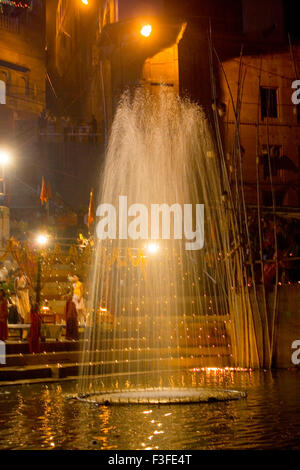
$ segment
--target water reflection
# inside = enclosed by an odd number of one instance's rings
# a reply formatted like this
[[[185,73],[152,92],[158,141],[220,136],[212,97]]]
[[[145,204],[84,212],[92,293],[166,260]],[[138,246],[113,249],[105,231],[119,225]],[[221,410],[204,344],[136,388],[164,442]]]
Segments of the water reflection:
[[[297,393],[299,385],[299,371],[279,371],[275,373],[253,371],[245,372],[195,371],[188,374],[161,378],[163,385],[169,384],[189,386],[214,386],[248,390],[248,396],[246,400],[196,405],[130,406],[97,406],[66,400],[66,395],[76,392],[76,384],[69,382],[61,384],[26,386],[0,388],[0,448],[5,449],[163,449],[169,450],[178,449],[284,448],[300,449],[300,426],[299,399]],[[132,387],[134,383],[119,383],[115,387]],[[147,385],[146,377],[143,385]]]

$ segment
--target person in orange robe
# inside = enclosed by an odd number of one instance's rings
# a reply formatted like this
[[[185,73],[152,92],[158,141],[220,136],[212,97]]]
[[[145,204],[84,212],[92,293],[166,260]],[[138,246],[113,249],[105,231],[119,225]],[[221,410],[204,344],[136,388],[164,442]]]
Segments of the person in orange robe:
[[[65,308],[66,322],[66,339],[73,340],[78,340],[79,338],[78,327],[78,315],[77,311],[76,306],[72,299],[72,298],[71,294],[67,299]]]
[[[40,352],[40,348],[41,326],[41,317],[39,313],[39,309],[37,304],[34,304],[31,308],[30,314],[31,318],[31,323],[29,337],[29,347],[30,353],[38,353]]]
[[[8,316],[8,306],[7,301],[5,297],[5,293],[3,289],[1,289],[0,292],[0,340],[2,341],[6,341],[8,337],[8,326],[7,322]]]

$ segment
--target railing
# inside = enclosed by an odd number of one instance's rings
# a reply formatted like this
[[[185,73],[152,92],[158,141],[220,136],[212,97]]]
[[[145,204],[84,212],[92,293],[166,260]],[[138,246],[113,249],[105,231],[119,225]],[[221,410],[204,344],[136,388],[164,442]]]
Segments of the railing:
[[[20,26],[19,19],[17,18],[13,18],[7,15],[0,15],[0,29],[4,29],[11,32],[18,33],[20,32]]]
[[[83,126],[78,128],[72,127],[65,129],[57,129],[55,125],[48,125],[47,129],[43,129],[39,131],[39,136],[40,140],[47,142],[84,142],[88,142],[97,143],[101,142],[102,133],[97,132],[93,132],[89,126]]]

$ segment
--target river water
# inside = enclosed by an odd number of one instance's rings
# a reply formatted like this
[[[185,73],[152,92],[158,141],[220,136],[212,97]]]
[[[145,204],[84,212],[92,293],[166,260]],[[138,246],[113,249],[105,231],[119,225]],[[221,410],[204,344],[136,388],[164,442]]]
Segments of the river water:
[[[146,405],[98,406],[67,399],[70,394],[76,393],[78,384],[71,381],[47,384],[0,387],[0,449],[105,449],[118,450],[141,449],[180,450],[211,449],[300,449],[300,370],[268,372],[258,371],[236,372],[212,370],[205,371],[189,372],[168,378],[169,384],[180,384],[184,386],[195,386],[225,387],[229,389],[247,390],[248,395],[246,399],[222,403],[175,405]],[[116,383],[116,387],[131,385]]]

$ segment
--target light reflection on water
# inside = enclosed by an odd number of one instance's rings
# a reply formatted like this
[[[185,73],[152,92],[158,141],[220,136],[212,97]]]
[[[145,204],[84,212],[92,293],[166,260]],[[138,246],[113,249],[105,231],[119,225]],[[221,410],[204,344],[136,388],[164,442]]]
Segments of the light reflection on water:
[[[20,386],[0,388],[0,448],[7,449],[158,449],[168,450],[181,449],[284,448],[300,449],[300,402],[298,393],[300,376],[299,371],[256,372],[241,372],[199,371],[162,379],[163,385],[170,384],[188,386],[213,386],[233,388],[248,391],[248,398],[244,400],[221,403],[182,405],[147,406],[143,405],[117,406],[95,406],[75,401],[66,400],[66,396],[76,392],[76,385],[73,381],[48,385]],[[119,380],[117,387],[127,386]]]

